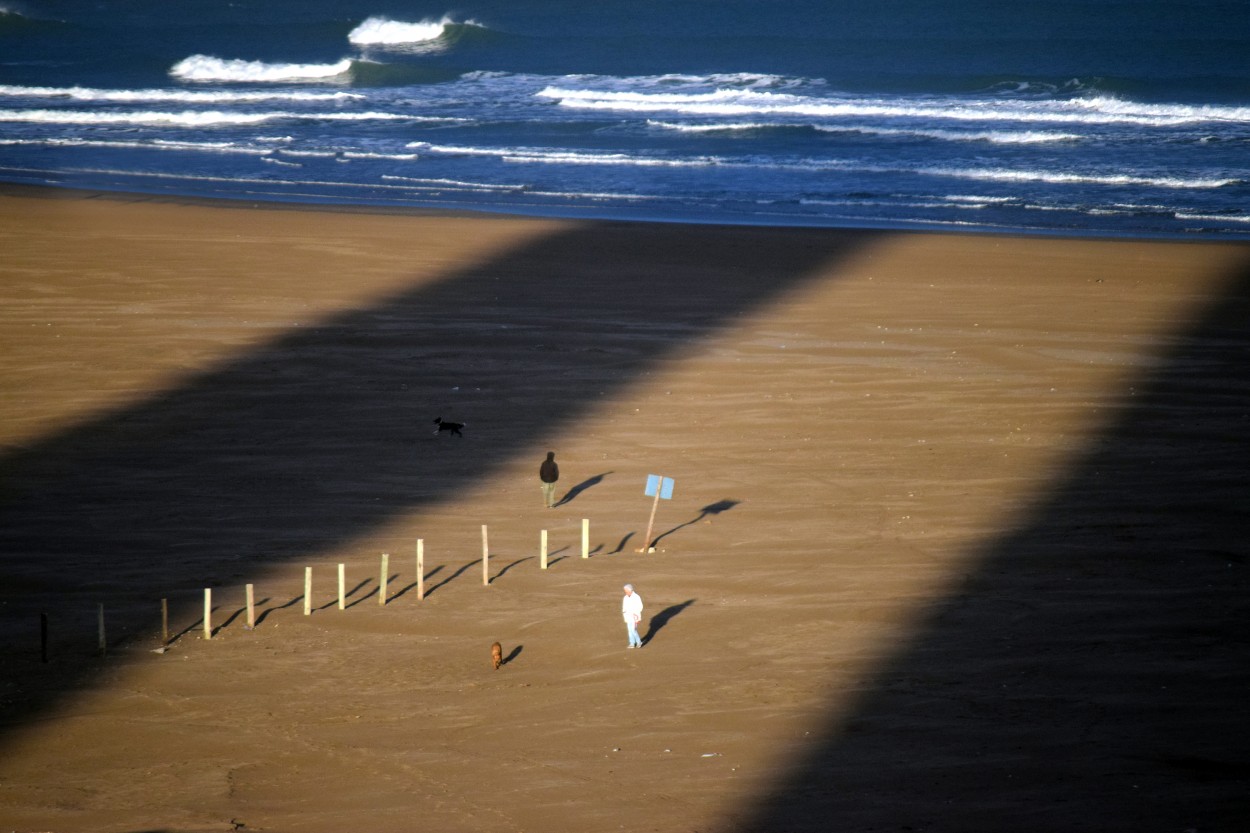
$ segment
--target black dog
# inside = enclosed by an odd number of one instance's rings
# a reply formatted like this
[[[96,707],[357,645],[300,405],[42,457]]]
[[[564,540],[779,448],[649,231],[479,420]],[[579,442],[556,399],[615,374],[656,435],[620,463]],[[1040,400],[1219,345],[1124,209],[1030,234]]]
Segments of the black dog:
[[[435,419],[434,423],[438,426],[434,433],[437,435],[444,431],[449,431],[452,436],[463,436],[460,430],[466,426],[463,423],[449,422],[442,420],[441,417]]]

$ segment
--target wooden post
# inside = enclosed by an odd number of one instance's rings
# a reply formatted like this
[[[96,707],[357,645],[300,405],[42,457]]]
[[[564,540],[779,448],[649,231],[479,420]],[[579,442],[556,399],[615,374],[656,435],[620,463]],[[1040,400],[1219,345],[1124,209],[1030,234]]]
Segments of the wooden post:
[[[541,533],[540,560],[540,565],[542,570],[548,570],[548,531],[544,529]]]
[[[251,630],[254,629],[256,622],[255,618],[254,595],[254,585],[250,583],[246,585],[247,626],[247,629]]]
[[[387,601],[388,571],[389,553],[382,553],[381,558],[381,567],[379,585],[379,606],[385,606]]]
[[[98,648],[101,656],[106,655],[107,649],[107,645],[105,625],[105,612],[103,603],[98,603]]]
[[[338,563],[338,610],[345,610],[345,563]]]
[[[424,581],[424,562],[423,539],[418,539],[416,545],[417,594],[418,601],[423,600],[425,594]]]
[[[588,559],[589,555],[589,519],[582,519],[582,559]]]
[[[205,640],[211,640],[212,636],[211,613],[211,599],[212,593],[211,588],[205,588],[204,593],[204,605],[203,628]]]
[[[49,660],[48,655],[48,637],[49,633],[48,624],[48,617],[46,613],[40,613],[41,633],[41,662],[46,664]]]
[[[168,613],[168,598],[162,598],[161,603],[162,627],[162,646],[168,645],[169,641],[169,629],[168,624],[169,620]]]
[[[654,520],[660,499],[661,487],[657,487],[649,520],[646,535],[644,539],[643,546],[640,552],[646,553],[650,551],[651,547],[651,538]],[[661,486],[663,481],[661,479]]]
[[[306,567],[305,571],[304,594],[304,615],[309,616],[311,612],[312,571],[312,567]]]
[[[482,525],[482,577],[484,586],[489,586],[489,558],[488,535],[487,525]]]

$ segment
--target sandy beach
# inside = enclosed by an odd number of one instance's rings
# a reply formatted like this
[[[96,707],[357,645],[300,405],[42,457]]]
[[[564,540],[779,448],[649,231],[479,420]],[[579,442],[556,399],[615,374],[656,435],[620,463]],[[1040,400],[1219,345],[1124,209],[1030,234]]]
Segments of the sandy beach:
[[[0,826],[22,833],[544,831],[1245,831],[1250,812],[1247,508],[1250,504],[1250,245],[616,223],[219,204],[7,188],[0,202]],[[645,648],[628,651],[619,605],[625,581],[643,596]],[[654,502],[643,491],[649,473],[673,478],[673,498],[655,505],[654,552],[641,552]],[[537,468],[550,450],[562,468],[555,509],[543,508]],[[435,417],[466,423],[462,437],[434,434]],[[423,542],[425,598],[417,598],[416,541]],[[212,589],[211,640],[202,631],[204,588]],[[247,629],[246,585],[255,586],[257,626]],[[162,652],[161,599],[168,599],[170,639]],[[106,654],[97,649],[99,605],[105,606]],[[345,565],[345,610],[338,607],[337,565]],[[48,620],[47,662],[41,654],[40,614]],[[491,669],[492,641],[508,660]]]

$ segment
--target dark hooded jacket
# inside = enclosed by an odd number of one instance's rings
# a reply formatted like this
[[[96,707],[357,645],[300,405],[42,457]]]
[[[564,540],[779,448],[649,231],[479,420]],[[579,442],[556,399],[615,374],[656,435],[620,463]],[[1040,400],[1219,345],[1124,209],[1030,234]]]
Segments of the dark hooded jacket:
[[[556,483],[559,477],[559,470],[554,458],[554,452],[548,452],[547,459],[541,464],[539,475],[543,483]]]

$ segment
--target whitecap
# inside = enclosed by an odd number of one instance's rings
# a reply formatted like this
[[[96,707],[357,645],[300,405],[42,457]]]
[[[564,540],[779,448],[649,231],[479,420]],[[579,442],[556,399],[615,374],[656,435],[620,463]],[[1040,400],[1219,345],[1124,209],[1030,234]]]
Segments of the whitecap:
[[[365,20],[349,33],[348,40],[358,46],[378,46],[411,44],[433,41],[443,36],[449,26],[454,25],[458,22],[445,15],[439,22],[426,19],[416,23],[401,22],[378,16],[372,16]],[[466,25],[479,25],[471,21],[466,21]]]
[[[201,91],[170,89],[101,89],[82,87],[51,87],[0,85],[0,96],[35,98],[66,98],[77,101],[139,102],[155,102],[170,101],[186,103],[244,103],[277,100],[304,102],[335,101],[362,99],[363,95],[344,92],[323,93],[317,92],[268,90],[246,91]]]
[[[787,93],[723,88],[708,92],[661,92],[573,88],[550,85],[535,93],[536,97],[556,100],[559,106],[576,109],[648,113],[669,112],[708,116],[760,117],[770,116],[836,119],[854,117],[915,118],[967,122],[1007,122],[1067,124],[1125,124],[1164,127],[1207,121],[1250,122],[1250,107],[1232,107],[1140,104],[1107,97],[1038,101],[966,98],[962,97],[907,97],[887,99],[835,95],[820,97]]]
[[[259,124],[276,120],[319,120],[332,121],[413,120],[409,117],[391,113],[377,112],[345,113],[337,112],[303,113],[274,111],[259,113],[245,113],[214,111],[186,111],[176,112],[154,111],[110,112],[46,110],[0,110],[0,122],[95,125],[118,124],[143,125],[163,125],[189,127],[245,125]]]
[[[494,157],[506,162],[590,165],[612,165],[650,167],[706,167],[725,163],[721,158],[707,156],[701,157],[667,158],[641,156],[625,153],[590,152],[517,147],[513,148],[496,148],[450,145],[438,145],[426,142],[410,142],[406,147],[432,154],[456,156],[471,156]]]
[[[918,173],[982,181],[1013,182],[1039,182],[1051,184],[1088,184],[1114,186],[1141,186],[1174,189],[1213,189],[1238,184],[1240,180],[1229,178],[1218,178],[1132,175],[1124,174],[1070,173],[1038,170],[976,169],[932,167],[918,169]]]
[[[182,60],[170,69],[170,75],[185,81],[246,82],[284,82],[321,81],[348,73],[351,67],[351,60],[346,58],[331,64],[307,64],[269,63],[236,59],[224,59],[198,54]]]

